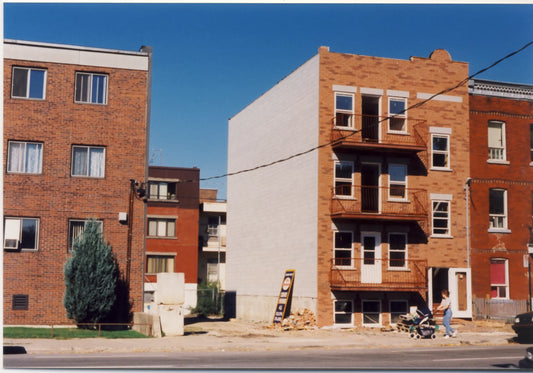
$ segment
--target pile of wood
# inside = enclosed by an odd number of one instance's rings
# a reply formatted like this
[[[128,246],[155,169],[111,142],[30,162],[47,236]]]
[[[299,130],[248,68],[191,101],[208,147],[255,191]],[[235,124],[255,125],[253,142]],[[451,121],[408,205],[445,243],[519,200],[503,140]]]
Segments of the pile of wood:
[[[281,329],[286,331],[293,330],[307,330],[316,329],[317,325],[316,318],[314,314],[310,309],[303,308],[291,313],[290,316],[284,319],[281,324],[275,324],[274,326]]]

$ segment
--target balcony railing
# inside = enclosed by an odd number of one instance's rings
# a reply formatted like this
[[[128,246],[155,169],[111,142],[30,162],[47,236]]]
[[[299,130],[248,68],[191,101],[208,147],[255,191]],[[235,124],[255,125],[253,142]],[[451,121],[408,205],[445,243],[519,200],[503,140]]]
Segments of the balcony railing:
[[[415,291],[424,292],[427,288],[427,260],[387,259],[361,258],[338,258],[331,261],[330,278],[330,285],[332,289],[341,290],[377,290],[400,291]]]
[[[330,211],[332,216],[336,217],[355,218],[361,218],[415,220],[426,220],[428,215],[427,208],[427,191],[423,189],[418,189],[404,188],[400,186],[392,187],[356,186],[350,185],[344,185],[333,188],[331,206]]]
[[[339,114],[332,119],[331,141],[334,143],[333,146],[377,148],[385,149],[390,148],[398,150],[405,150],[420,151],[427,150],[427,145],[424,140],[422,132],[424,129],[425,120],[398,117],[396,118],[380,116],[349,114]]]

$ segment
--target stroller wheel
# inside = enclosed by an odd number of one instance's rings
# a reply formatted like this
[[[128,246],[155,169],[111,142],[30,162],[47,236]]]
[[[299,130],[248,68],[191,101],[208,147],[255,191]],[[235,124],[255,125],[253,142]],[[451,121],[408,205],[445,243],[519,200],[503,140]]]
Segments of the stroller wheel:
[[[419,334],[417,334],[416,337],[416,339],[421,339],[421,335]]]
[[[436,337],[436,334],[432,334],[431,338],[434,339],[436,339],[437,335]]]
[[[410,338],[414,338],[415,336],[414,332],[413,334],[412,332],[410,335]]]

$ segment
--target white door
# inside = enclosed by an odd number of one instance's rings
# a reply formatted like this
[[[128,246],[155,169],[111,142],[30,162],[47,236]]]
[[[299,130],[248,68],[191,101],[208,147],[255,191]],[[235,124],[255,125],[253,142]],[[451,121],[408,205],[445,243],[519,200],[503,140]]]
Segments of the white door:
[[[382,266],[381,253],[381,234],[376,232],[361,232],[361,252],[362,256],[361,261],[361,283],[381,283],[382,279],[381,266]]]
[[[450,268],[449,270],[448,279],[450,295],[452,306],[452,311],[453,317],[462,318],[472,318],[472,301],[471,278],[471,269],[467,268]]]

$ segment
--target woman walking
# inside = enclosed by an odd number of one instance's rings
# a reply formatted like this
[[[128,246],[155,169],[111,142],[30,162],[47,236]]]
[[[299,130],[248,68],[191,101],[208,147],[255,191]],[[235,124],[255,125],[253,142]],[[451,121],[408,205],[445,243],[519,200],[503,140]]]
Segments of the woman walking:
[[[441,290],[442,300],[437,310],[443,310],[444,312],[443,320],[443,324],[446,330],[446,334],[443,338],[456,337],[457,333],[450,325],[451,321],[452,314],[451,305],[451,300],[449,297],[449,291],[445,289]]]

